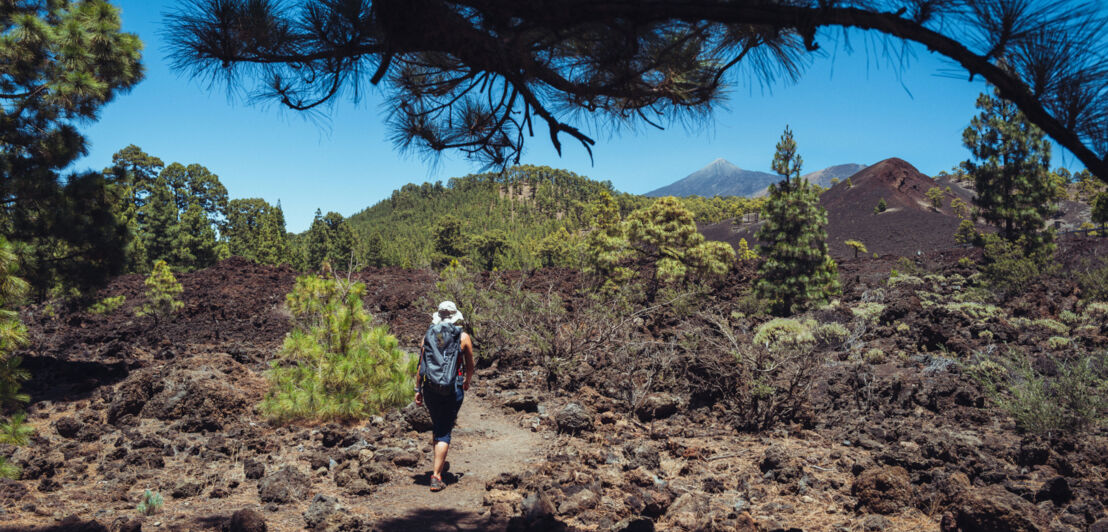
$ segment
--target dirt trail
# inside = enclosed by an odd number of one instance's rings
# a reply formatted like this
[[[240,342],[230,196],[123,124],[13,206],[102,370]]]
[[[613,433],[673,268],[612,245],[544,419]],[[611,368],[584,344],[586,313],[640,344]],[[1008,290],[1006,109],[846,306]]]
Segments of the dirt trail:
[[[486,483],[504,472],[522,472],[541,455],[546,442],[541,435],[523,427],[486,398],[477,396],[472,390],[467,393],[456,424],[448,457],[447,487],[443,492],[431,493],[428,485],[431,466],[430,442],[423,454],[426,465],[410,477],[394,480],[364,501],[372,513],[381,516],[376,525],[379,530],[488,530],[489,525],[482,515],[487,510],[482,505]]]

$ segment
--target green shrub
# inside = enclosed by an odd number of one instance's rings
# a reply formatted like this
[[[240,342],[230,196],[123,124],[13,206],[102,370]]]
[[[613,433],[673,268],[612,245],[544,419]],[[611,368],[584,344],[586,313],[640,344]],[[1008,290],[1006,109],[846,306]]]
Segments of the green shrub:
[[[413,394],[413,377],[419,360],[408,356],[398,348],[398,342],[385,326],[372,327],[371,316],[363,308],[364,284],[340,279],[326,279],[312,275],[299,277],[292,291],[286,299],[294,324],[269,372],[270,390],[260,406],[263,413],[278,421],[297,419],[349,420],[367,417],[391,406],[399,406],[410,401]]]
[[[798,320],[789,318],[777,318],[763,324],[756,329],[753,342],[757,345],[774,352],[800,350],[808,350],[815,346],[816,339],[808,325]]]
[[[1036,319],[1031,322],[1032,326],[1043,328],[1057,334],[1064,334],[1069,332],[1069,327],[1058,321],[1050,319]]]
[[[822,344],[833,344],[846,330],[840,325],[830,323],[821,325],[815,321],[779,318],[765,323],[755,329],[753,341],[748,344],[735,341],[743,335],[723,320],[710,320],[719,330],[699,330],[693,337],[706,344],[691,353],[699,361],[707,361],[703,354],[705,350],[717,352],[723,349],[735,353],[732,361],[720,360],[718,368],[705,372],[712,377],[700,381],[694,393],[709,391],[720,396],[733,423],[740,429],[760,431],[791,420],[804,411],[809,399],[808,393],[820,368],[824,365],[825,356],[818,347]]]
[[[88,312],[92,314],[101,315],[109,314],[114,312],[120,308],[125,303],[126,297],[125,295],[118,295],[120,296],[107,297],[89,307]]]
[[[854,316],[867,322],[872,322],[876,321],[884,310],[886,305],[880,303],[870,302],[863,302],[850,309]]]
[[[978,333],[978,338],[986,341],[987,342],[991,342],[994,338],[994,333],[989,330],[983,330]]]
[[[1021,430],[1050,437],[1066,434],[1077,434],[1103,423],[1108,412],[1108,371],[1105,354],[1086,354],[1071,360],[1059,362],[1053,375],[1044,374],[1034,368],[1028,355],[1019,351],[1010,351],[1008,356],[995,361],[1003,370],[986,373],[981,371],[972,373],[983,385],[995,403],[1012,417]]]
[[[864,354],[863,358],[867,363],[872,364],[880,364],[885,362],[886,358],[884,351],[880,349],[876,348],[871,348]]]
[[[1063,349],[1072,345],[1072,342],[1069,338],[1061,336],[1052,336],[1047,340],[1048,347],[1052,350],[1059,350]]]
[[[1004,313],[1001,309],[995,305],[970,302],[956,302],[943,305],[944,308],[952,312],[961,313],[976,322],[986,321],[990,319],[999,317]]]
[[[1057,269],[1051,263],[1054,245],[1043,245],[1030,252],[1025,252],[1024,237],[1014,243],[995,235],[985,235],[983,238],[985,243],[984,250],[985,265],[982,269],[983,278],[988,286],[1001,296],[1021,292],[1035,284],[1040,277]]]
[[[738,298],[735,302],[735,308],[734,312],[738,313],[738,317],[749,317],[764,314],[769,308],[768,302],[762,299],[753,291],[749,291]]]
[[[1102,265],[1102,266],[1090,268],[1084,271],[1079,271],[1077,275],[1077,281],[1081,291],[1082,299],[1089,301],[1104,301],[1108,300],[1108,265]]]
[[[1075,335],[1094,336],[1098,334],[1100,330],[1100,325],[1091,325],[1087,324],[1076,327],[1073,331]]]
[[[1108,316],[1108,303],[1098,302],[1093,302],[1086,305],[1083,313],[1087,318],[1091,320],[1104,321]]]
[[[1075,325],[1079,324],[1083,321],[1082,317],[1075,313],[1068,310],[1064,310],[1059,313],[1059,320],[1064,323],[1068,325]]]
[[[811,331],[817,345],[831,347],[840,346],[848,338],[850,333],[846,327],[839,323],[833,322],[817,324]]]
[[[147,516],[155,514],[163,505],[164,501],[162,496],[159,493],[146,489],[136,509],[139,513]]]
[[[959,266],[968,268],[973,267],[977,264],[973,260],[968,257],[963,257],[958,260]]]
[[[890,277],[887,282],[887,287],[893,287],[905,285],[909,287],[917,287],[922,286],[925,284],[923,280],[916,276],[903,274],[905,275],[898,275],[894,277]]]
[[[901,322],[898,322],[895,328],[896,332],[900,334],[906,334],[910,332],[911,328],[909,324]]]

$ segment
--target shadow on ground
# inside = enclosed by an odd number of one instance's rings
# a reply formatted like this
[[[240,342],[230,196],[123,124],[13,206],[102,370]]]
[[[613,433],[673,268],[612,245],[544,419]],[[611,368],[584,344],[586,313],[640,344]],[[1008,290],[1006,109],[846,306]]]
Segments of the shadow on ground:
[[[425,471],[425,472],[413,475],[410,477],[415,485],[430,486],[431,471]],[[466,473],[453,473],[447,470],[443,472],[442,479],[447,487],[457,483]]]
[[[416,530],[436,532],[441,532],[469,530],[504,530],[503,526],[497,527],[480,519],[476,512],[469,512],[449,509],[433,508],[414,508],[404,515],[383,520],[375,523],[374,530],[385,531],[407,531]]]

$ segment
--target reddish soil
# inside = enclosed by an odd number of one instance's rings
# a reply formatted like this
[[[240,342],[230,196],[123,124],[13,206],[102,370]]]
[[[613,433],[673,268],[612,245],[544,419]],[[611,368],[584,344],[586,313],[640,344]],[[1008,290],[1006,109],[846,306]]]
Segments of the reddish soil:
[[[894,257],[844,260],[839,266],[844,289],[840,307],[810,313],[815,320],[841,322],[855,334],[851,344],[831,349],[814,385],[804,416],[761,433],[739,432],[729,421],[731,413],[720,397],[660,381],[643,392],[674,409],[643,416],[623,395],[634,376],[601,360],[588,360],[565,387],[553,387],[531,352],[507,353],[482,370],[466,401],[451,457],[454,484],[435,499],[425,489],[430,453],[423,411],[413,406],[350,426],[306,424],[273,426],[255,411],[267,387],[263,373],[289,326],[282,304],[296,273],[232,259],[204,271],[181,275],[186,306],[173,320],[157,325],[132,313],[143,298],[138,276],[117,278],[100,296],[127,295],[125,307],[107,316],[37,305],[23,313],[33,341],[23,354],[34,378],[25,388],[33,397],[28,410],[37,433],[28,447],[0,449],[24,470],[21,481],[0,481],[0,530],[136,530],[247,530],[250,519],[263,520],[271,530],[457,529],[618,530],[1103,530],[1108,524],[1108,432],[1100,426],[1078,438],[1043,439],[1020,434],[962,368],[982,353],[1018,347],[1045,361],[1072,355],[1076,347],[1048,349],[1049,330],[1021,324],[1018,319],[1060,319],[1062,311],[1081,312],[1073,279],[1057,276],[1015,297],[1001,317],[981,319],[921,300],[925,291],[941,302],[953,301],[972,271],[958,260],[979,255],[975,249],[929,252],[906,263]],[[369,285],[365,305],[411,349],[426,326],[432,303],[425,300],[436,278],[431,271],[379,269],[356,274]],[[634,332],[639,341],[669,344],[689,378],[710,379],[710,362],[734,363],[727,352],[682,352],[684,328],[698,318],[670,315],[643,323]],[[583,278],[566,269],[482,275],[477,282],[515,281],[536,292],[553,291],[579,302]],[[731,311],[750,285],[750,266],[733,274],[703,305],[712,312]],[[1108,239],[1064,241],[1062,266],[1072,268],[1106,256]],[[1107,324],[1097,322],[1074,334],[1076,345],[1102,351],[1108,344]],[[154,516],[139,516],[134,509],[144,488],[163,493],[166,506]],[[864,302],[883,305],[871,321],[860,321],[849,311]],[[887,282],[892,268],[918,276],[923,284]],[[739,341],[748,342],[754,322],[739,321]],[[877,350],[880,358],[860,359],[857,354]]]
[[[863,242],[871,254],[913,257],[920,253],[957,247],[952,237],[960,222],[950,207],[951,200],[957,196],[968,202],[969,194],[959,187],[952,187],[952,193],[944,196],[943,209],[932,208],[925,192],[932,187],[946,188],[946,184],[934,181],[900,158],[890,158],[868,167],[851,177],[850,182],[840,182],[822,194],[820,201],[828,213],[827,240],[831,254],[838,260],[854,256],[854,250],[844,244],[845,240],[857,240]],[[730,242],[734,247],[742,237],[752,246],[756,240],[754,236],[761,224],[757,223],[734,226],[733,220],[700,227],[707,239]],[[887,210],[879,215],[873,212],[881,199],[886,200]]]

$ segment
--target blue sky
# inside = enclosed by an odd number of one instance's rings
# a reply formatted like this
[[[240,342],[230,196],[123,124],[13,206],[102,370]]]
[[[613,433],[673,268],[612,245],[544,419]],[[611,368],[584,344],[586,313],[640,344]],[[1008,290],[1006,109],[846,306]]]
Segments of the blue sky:
[[[843,162],[870,164],[891,156],[902,157],[930,176],[968,157],[960,136],[975,112],[974,99],[985,87],[952,70],[948,64],[919,48],[905,71],[888,65],[882,53],[866,53],[867,39],[860,33],[850,35],[855,52],[848,55],[830,34],[820,40],[826,52],[796,84],[777,83],[767,91],[756,85],[736,85],[712,122],[688,128],[678,125],[664,131],[645,128],[615,135],[602,131],[590,131],[597,140],[594,164],[580,147],[566,139],[560,159],[548,142],[545,131],[537,129],[522,162],[564,168],[596,179],[611,180],[618,190],[640,194],[670,183],[721,157],[745,169],[768,171],[776,142],[786,123],[793,129],[807,172]],[[222,86],[211,87],[170,70],[166,56],[163,15],[175,2],[147,0],[118,0],[112,3],[121,7],[124,31],[137,33],[145,44],[146,80],[102,109],[100,120],[82,127],[90,142],[90,154],[76,163],[74,169],[101,169],[109,165],[112,153],[132,143],[168,162],[199,163],[218,174],[232,198],[259,197],[283,204],[289,231],[307,230],[316,208],[349,216],[384,198],[405,183],[441,180],[478,171],[480,167],[455,154],[443,157],[437,164],[397,152],[389,141],[379,92],[372,91],[357,104],[343,100],[327,111],[322,122],[272,104],[259,105],[230,97]],[[1055,149],[1054,165],[1078,164]]]

